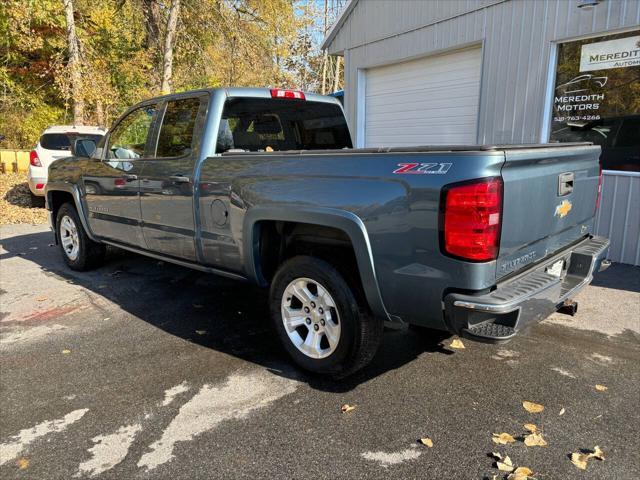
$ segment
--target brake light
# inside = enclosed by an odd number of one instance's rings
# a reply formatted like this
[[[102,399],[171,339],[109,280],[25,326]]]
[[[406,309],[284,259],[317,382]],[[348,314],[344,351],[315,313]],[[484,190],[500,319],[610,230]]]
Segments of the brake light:
[[[114,181],[114,186],[119,187],[124,187],[126,184],[126,180],[123,178],[115,178]]]
[[[600,167],[599,172],[598,186],[597,193],[596,201],[595,205],[594,214],[598,211],[601,198],[602,188],[602,179],[603,181],[602,167]]]
[[[453,185],[444,188],[443,201],[442,244],[445,253],[453,256],[472,261],[489,261],[497,258],[499,247],[502,209],[503,183],[500,177],[479,180],[469,183]]]
[[[31,165],[35,167],[42,167],[42,164],[35,150],[30,151],[30,165]]]
[[[306,99],[304,93],[300,91],[289,90],[277,89],[272,89],[270,90],[272,98],[289,99],[293,99],[304,100]]]

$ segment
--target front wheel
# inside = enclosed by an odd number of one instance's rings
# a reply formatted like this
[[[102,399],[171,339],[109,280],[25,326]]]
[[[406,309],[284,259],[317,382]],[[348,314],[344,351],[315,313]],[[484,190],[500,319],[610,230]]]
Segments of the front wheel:
[[[105,245],[92,241],[87,235],[83,227],[75,207],[69,203],[65,203],[59,209],[56,220],[56,232],[58,243],[64,260],[69,267],[74,270],[83,271],[89,270],[100,265],[104,258],[106,249]]]
[[[336,377],[346,377],[368,364],[375,354],[383,335],[383,322],[370,314],[367,307],[358,303],[356,292],[332,265],[315,257],[299,256],[288,260],[278,269],[271,285],[270,298],[271,313],[277,333],[284,347],[295,362],[301,367],[312,372],[330,374]]]

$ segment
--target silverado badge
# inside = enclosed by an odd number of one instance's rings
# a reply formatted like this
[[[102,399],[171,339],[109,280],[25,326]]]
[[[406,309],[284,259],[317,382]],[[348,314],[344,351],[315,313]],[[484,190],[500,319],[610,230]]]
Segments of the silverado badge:
[[[572,208],[572,206],[571,202],[567,200],[563,200],[560,204],[556,206],[555,212],[554,216],[559,216],[557,217],[563,218],[567,215]]]

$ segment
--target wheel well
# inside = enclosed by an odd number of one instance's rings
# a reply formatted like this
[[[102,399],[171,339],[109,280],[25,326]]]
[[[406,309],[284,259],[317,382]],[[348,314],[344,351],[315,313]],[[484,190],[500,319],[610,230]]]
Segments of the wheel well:
[[[71,193],[62,191],[53,191],[49,193],[49,198],[48,198],[50,209],[52,213],[53,222],[55,222],[57,217],[58,212],[61,206],[65,203],[70,203],[75,206],[73,195]]]
[[[258,247],[258,253],[257,266],[262,277],[270,283],[279,265],[289,258],[299,255],[308,255],[320,258],[330,263],[339,270],[348,281],[356,281],[361,288],[362,284],[358,268],[354,247],[349,237],[344,231],[337,228],[320,225],[295,222],[277,221],[261,221],[257,223]]]

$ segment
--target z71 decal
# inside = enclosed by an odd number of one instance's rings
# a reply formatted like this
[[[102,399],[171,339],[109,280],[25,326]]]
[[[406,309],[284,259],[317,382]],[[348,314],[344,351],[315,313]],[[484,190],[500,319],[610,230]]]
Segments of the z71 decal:
[[[451,167],[453,163],[398,163],[399,168],[393,171],[394,174],[423,174],[442,175],[447,173]]]

